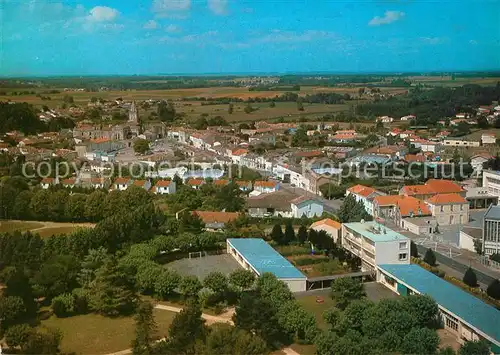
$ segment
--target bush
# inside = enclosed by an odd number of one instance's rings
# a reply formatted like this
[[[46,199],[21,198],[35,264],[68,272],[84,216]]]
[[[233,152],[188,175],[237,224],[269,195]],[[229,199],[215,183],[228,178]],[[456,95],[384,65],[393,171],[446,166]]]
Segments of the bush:
[[[20,324],[9,327],[5,333],[5,341],[9,347],[17,347],[26,344],[32,332],[32,328],[27,324]]]
[[[296,259],[292,261],[294,265],[298,266],[313,265],[317,264],[326,263],[330,261],[330,258],[326,257],[315,257],[317,258],[311,257],[303,257],[305,258]]]
[[[72,294],[74,298],[74,312],[77,314],[85,314],[89,312],[88,301],[88,291],[84,289],[80,288],[79,288],[72,290]]]
[[[497,300],[500,300],[500,280],[496,279],[492,281],[492,283],[488,286],[487,290],[487,294],[491,297]]]
[[[339,261],[335,259],[336,260],[331,260],[325,263],[321,263],[314,266],[313,269],[323,275],[328,275],[344,273],[347,269],[342,265],[341,265]]]
[[[477,277],[474,271],[469,267],[466,271],[463,277],[463,282],[467,285],[471,287],[476,287],[478,286],[477,281]]]
[[[67,294],[62,294],[53,298],[51,303],[52,309],[54,313],[57,317],[65,317],[70,315],[74,313],[75,305],[75,300],[73,294],[65,293]]]
[[[424,257],[424,261],[431,266],[435,266],[436,264],[436,258],[433,251],[429,248],[426,252]]]
[[[292,245],[288,245],[290,246],[277,246],[276,249],[281,255],[285,257],[289,256],[306,255],[310,255],[311,253],[311,249],[307,247]]]

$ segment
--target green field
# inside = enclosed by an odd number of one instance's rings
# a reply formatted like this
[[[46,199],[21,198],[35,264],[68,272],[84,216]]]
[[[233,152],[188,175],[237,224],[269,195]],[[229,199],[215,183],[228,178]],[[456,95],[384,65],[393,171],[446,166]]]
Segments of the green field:
[[[65,318],[58,318],[53,316],[48,319],[41,322],[43,326],[59,329],[63,336],[61,346],[62,352],[81,354],[106,354],[131,348],[131,343],[134,338],[135,325],[133,317],[109,318],[94,314],[88,314]],[[157,325],[157,338],[162,338],[166,336],[170,325],[176,313],[163,310],[155,310],[154,314]]]
[[[312,295],[305,296],[297,298],[297,300],[304,308],[307,312],[314,314],[318,325],[322,329],[327,329],[328,325],[323,318],[323,313],[330,308],[334,307],[335,303],[328,294],[325,294],[320,296]],[[321,303],[317,302],[318,298],[324,301]]]
[[[7,220],[0,222],[0,233],[11,233],[15,231],[23,232],[28,231],[39,234],[43,238],[49,237],[53,235],[69,234],[75,231],[80,228],[90,228],[94,226],[94,224],[86,223],[63,223],[53,222],[31,221],[27,221]]]

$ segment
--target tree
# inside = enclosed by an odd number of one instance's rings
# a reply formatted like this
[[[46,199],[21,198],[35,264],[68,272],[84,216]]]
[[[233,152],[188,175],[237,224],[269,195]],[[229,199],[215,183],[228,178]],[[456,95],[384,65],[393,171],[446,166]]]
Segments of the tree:
[[[202,284],[196,276],[188,275],[182,278],[179,285],[180,292],[186,297],[196,297],[201,289],[204,288]]]
[[[139,139],[141,138],[134,140],[133,146],[134,152],[141,154],[145,154],[150,149],[149,146],[149,141],[145,139]]]
[[[255,281],[255,275],[252,271],[243,269],[237,269],[230,274],[229,278],[229,282],[233,285],[237,287],[241,290],[246,290],[252,287]]]
[[[275,309],[258,294],[243,293],[233,316],[233,320],[237,328],[245,330],[262,338],[270,347],[279,342],[283,339],[284,331],[279,324]]]
[[[269,107],[274,108],[276,105],[274,101],[271,101],[269,105]]]
[[[362,201],[356,201],[354,196],[350,194],[344,200],[339,211],[338,216],[342,223],[359,222],[364,219],[365,220],[369,220],[371,219],[370,215],[366,211],[366,210]]]
[[[156,295],[157,295],[163,299],[167,298],[167,296],[171,295],[178,286],[181,279],[178,273],[172,270],[165,269],[159,276],[154,285],[154,290]]]
[[[486,117],[482,116],[480,116],[477,120],[477,124],[478,128],[485,129],[489,128],[489,123]]]
[[[418,250],[417,246],[414,241],[411,241],[410,246],[410,253],[412,257],[418,258],[419,256]]]
[[[430,296],[426,295],[413,295],[406,297],[402,298],[401,302],[405,310],[412,315],[412,316],[417,322],[420,327],[433,327],[436,323],[438,319],[438,313],[439,311],[437,303]]]
[[[137,308],[136,316],[134,317],[135,321],[135,338],[132,343],[132,351],[133,355],[149,355],[153,354],[153,339],[154,333],[156,329],[156,324],[154,318],[153,312],[154,308],[150,302],[141,302]]]
[[[20,347],[27,343],[30,337],[33,330],[28,324],[22,323],[24,324],[19,324],[8,328],[5,333],[5,340],[8,346],[14,348]]]
[[[244,112],[248,114],[252,113],[254,110],[250,103],[246,103],[248,104],[244,107]]]
[[[301,99],[298,99],[296,103],[297,103],[297,110],[300,111],[304,111],[304,108],[303,103]]]
[[[40,296],[51,298],[61,294],[71,292],[72,289],[76,287],[76,280],[80,267],[79,262],[73,256],[67,255],[59,255],[43,264],[40,270],[35,275],[33,279],[35,285],[34,288]]]
[[[475,273],[471,267],[469,267],[464,274],[463,278],[463,282],[467,285],[471,287],[476,287],[478,286],[477,281],[477,277]]]
[[[108,316],[116,316],[130,313],[134,309],[136,298],[133,288],[133,281],[127,273],[123,269],[118,266],[116,259],[110,259],[102,266],[97,270],[95,279],[91,283],[89,287],[89,305],[92,310],[98,313]]]
[[[21,319],[26,313],[26,308],[22,298],[17,296],[0,296],[0,329],[7,327],[13,324]]]
[[[279,224],[275,224],[271,232],[271,239],[279,245],[283,244],[284,236],[281,225]]]
[[[426,328],[413,328],[404,336],[401,348],[402,353],[407,354],[423,355],[434,354],[439,344],[440,340],[435,330]]]
[[[156,282],[162,278],[164,270],[160,265],[152,261],[148,260],[137,267],[137,271],[135,281],[137,288],[142,292],[150,292],[154,291]]]
[[[74,221],[81,221],[85,220],[85,210],[87,195],[80,193],[75,193],[70,195],[66,203],[65,214],[69,220]]]
[[[431,266],[435,266],[436,264],[436,258],[434,252],[431,250],[433,249],[428,248],[424,256],[424,262],[425,262]]]
[[[307,227],[303,225],[302,224],[299,228],[297,235],[297,238],[300,244],[302,244],[306,241],[308,236]]]
[[[500,280],[498,279],[494,279],[490,284],[487,289],[487,294],[491,297],[497,300],[500,300]]]
[[[332,284],[331,289],[331,295],[332,299],[336,302],[336,306],[340,309],[345,309],[349,303],[355,300],[358,300],[366,296],[363,286],[362,282],[353,278],[348,277],[336,279]]]
[[[234,105],[233,103],[229,103],[228,108],[228,114],[232,114],[234,110]]]
[[[202,314],[200,306],[197,302],[191,301],[181,312],[176,315],[169,329],[169,334],[167,342],[167,349],[173,354],[193,354],[196,340],[204,340],[206,331],[204,323],[205,322],[201,317]]]
[[[490,347],[487,341],[483,339],[484,340],[476,341],[466,341],[461,347],[458,352],[458,355],[487,355],[491,353],[490,351]]]
[[[285,230],[282,244],[287,245],[294,241],[295,239],[295,231],[293,226],[291,222],[288,221],[285,225]]]
[[[490,256],[490,260],[492,260],[498,263],[500,263],[500,253],[495,253],[491,255]]]
[[[169,123],[174,121],[175,120],[176,112],[175,108],[172,102],[167,102],[163,100],[158,104],[157,115],[158,113],[158,118],[163,122],[167,122]]]
[[[268,353],[267,346],[263,339],[244,330],[236,328],[227,324],[217,323],[212,326],[209,334],[207,335],[204,348],[201,353],[208,355],[230,354],[239,355],[259,355]]]
[[[93,221],[100,221],[103,217],[103,211],[106,197],[106,193],[99,191],[95,191],[87,196],[85,207],[85,216],[88,220]]]
[[[203,281],[204,288],[205,287],[210,289],[214,292],[219,294],[224,292],[227,288],[228,284],[228,281],[226,276],[220,272],[212,272],[207,275]]]
[[[59,348],[62,337],[61,333],[57,330],[43,327],[38,327],[37,329],[33,329],[27,336],[27,340],[21,347],[21,352],[27,354],[44,354],[51,355],[59,353]]]

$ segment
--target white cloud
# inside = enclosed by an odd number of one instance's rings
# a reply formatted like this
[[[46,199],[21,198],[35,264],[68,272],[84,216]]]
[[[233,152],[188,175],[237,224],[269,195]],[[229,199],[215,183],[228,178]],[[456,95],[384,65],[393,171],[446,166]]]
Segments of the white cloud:
[[[169,24],[171,25],[168,25],[165,29],[167,32],[172,33],[180,32],[181,30],[182,29],[178,26],[173,24]]]
[[[158,23],[154,20],[150,20],[146,22],[143,27],[145,29],[158,29],[160,27]]]
[[[209,8],[214,14],[219,15],[223,15],[227,14],[227,12],[228,0],[208,0],[208,6]]]
[[[401,19],[405,16],[405,13],[400,11],[386,11],[383,17],[377,16],[370,20],[369,25],[372,26],[376,26],[390,24],[397,21]]]
[[[119,15],[119,11],[113,8],[108,7],[104,6],[96,6],[90,10],[90,13],[87,18],[89,21],[98,22],[111,22],[115,20],[118,16]]]
[[[277,30],[274,30],[270,33],[265,35],[255,40],[257,42],[271,42],[275,43],[292,42],[304,42],[336,38],[336,34],[328,31],[308,30],[302,32],[298,32]]]
[[[161,17],[166,17],[164,16],[173,17],[182,17],[182,14],[186,13],[191,7],[191,0],[153,0],[152,11],[157,15]]]

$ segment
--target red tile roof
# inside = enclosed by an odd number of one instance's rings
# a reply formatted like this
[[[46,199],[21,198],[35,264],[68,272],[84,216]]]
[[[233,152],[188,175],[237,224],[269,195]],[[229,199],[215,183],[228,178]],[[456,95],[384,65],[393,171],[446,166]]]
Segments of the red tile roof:
[[[255,180],[254,187],[263,187],[274,188],[277,186],[277,182],[273,181],[266,181],[258,180],[260,181],[256,181]]]
[[[342,225],[340,223],[329,218],[327,218],[322,220],[321,220],[314,223],[310,226],[310,228],[314,228],[319,226],[326,225],[337,229],[340,230]]]
[[[198,186],[202,185],[205,181],[202,179],[197,179],[191,178],[193,179],[189,179],[186,183],[187,185],[194,186]]]
[[[370,187],[358,184],[346,190],[354,194],[362,196],[366,198],[367,197],[371,194],[375,192],[376,190]]]
[[[229,180],[221,179],[219,180],[215,180],[213,183],[214,185],[219,186],[224,186],[229,184],[230,182]]]
[[[396,195],[389,195],[385,196],[377,196],[373,201],[380,206],[393,206],[398,208],[402,217],[409,216],[416,216],[431,215],[431,212],[428,206],[423,201],[410,196]]]
[[[155,187],[168,187],[171,183],[171,181],[169,180],[158,180],[155,185]]]
[[[437,194],[425,201],[433,205],[454,204],[467,204],[467,203],[466,199],[459,195],[454,193],[450,193],[452,194]]]
[[[121,177],[114,179],[114,184],[118,185],[118,184],[122,185],[123,184],[128,184],[130,182],[130,178],[124,177],[119,178]]]

